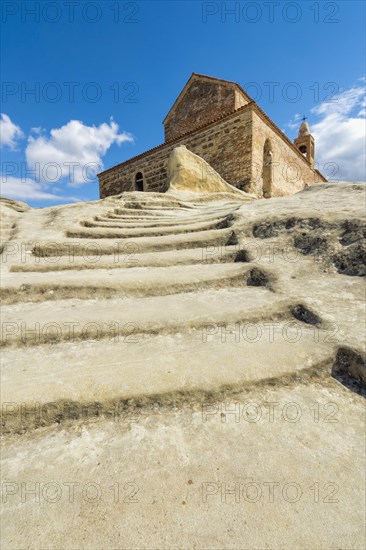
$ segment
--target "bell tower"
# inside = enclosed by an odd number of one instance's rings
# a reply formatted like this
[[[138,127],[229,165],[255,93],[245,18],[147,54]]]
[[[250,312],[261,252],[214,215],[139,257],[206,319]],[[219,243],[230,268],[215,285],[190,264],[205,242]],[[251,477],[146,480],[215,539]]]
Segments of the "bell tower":
[[[314,168],[314,151],[315,153],[314,139],[310,132],[309,124],[306,121],[306,117],[304,116],[298,132],[298,137],[294,140],[294,144],[305,157],[309,163],[312,169]]]

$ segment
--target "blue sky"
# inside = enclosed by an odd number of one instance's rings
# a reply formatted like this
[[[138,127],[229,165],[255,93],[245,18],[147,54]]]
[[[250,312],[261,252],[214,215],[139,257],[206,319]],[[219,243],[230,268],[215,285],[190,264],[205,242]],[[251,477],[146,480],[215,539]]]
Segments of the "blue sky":
[[[102,1],[15,2],[2,0],[2,194],[39,206],[99,198],[97,180],[94,175],[97,166],[108,168],[163,142],[163,119],[193,71],[235,81],[242,85],[275,122],[293,139],[299,124],[299,116],[306,114],[316,140],[316,154],[320,169],[327,175],[334,171],[326,163],[336,163],[339,179],[364,179],[364,111],[363,96],[365,65],[365,3],[361,1],[319,2],[245,1],[241,2],[157,1],[128,2]]]

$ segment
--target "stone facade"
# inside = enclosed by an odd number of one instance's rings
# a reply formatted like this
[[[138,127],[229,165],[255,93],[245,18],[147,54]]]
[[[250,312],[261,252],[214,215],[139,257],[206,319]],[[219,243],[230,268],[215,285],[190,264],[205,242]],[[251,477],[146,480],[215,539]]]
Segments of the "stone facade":
[[[262,191],[266,189],[264,159],[264,153],[266,142],[270,152],[272,152],[268,186],[268,197],[289,195],[298,192],[306,185],[327,181],[318,171],[313,169],[310,162],[304,156],[262,111],[257,106],[253,109],[252,132],[253,139],[252,156],[252,170],[251,183],[245,190],[250,191],[260,196],[267,196]]]
[[[239,85],[233,83],[199,75],[193,74],[164,120],[165,142],[179,138],[183,135],[207,124],[218,117],[232,113],[240,107],[250,102],[250,98]]]
[[[234,115],[230,115],[169,143],[159,146],[98,175],[100,184],[100,192],[101,198],[127,191],[134,191],[136,174],[142,172],[144,180],[144,191],[157,192],[166,190],[167,180],[167,168],[169,157],[175,146],[184,145],[191,151],[200,156],[207,162],[229,183],[243,190],[251,183],[251,161],[252,139],[251,133],[252,121],[251,109],[243,109]]]
[[[287,195],[302,189],[304,185],[326,180],[320,173],[313,169],[309,161],[237,84],[201,75],[193,74],[164,120],[165,134],[165,143],[99,174],[100,198],[126,191],[142,190],[152,192],[164,192],[167,188],[167,171],[168,159],[175,146],[184,145],[207,162],[229,183],[240,189],[265,197]]]

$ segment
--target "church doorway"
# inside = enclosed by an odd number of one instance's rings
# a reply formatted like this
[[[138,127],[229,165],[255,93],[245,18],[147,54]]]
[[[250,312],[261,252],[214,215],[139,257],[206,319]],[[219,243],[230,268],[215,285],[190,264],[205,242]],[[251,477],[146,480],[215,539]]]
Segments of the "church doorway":
[[[144,181],[143,174],[140,172],[138,172],[135,177],[135,190],[138,191],[144,191]]]
[[[263,150],[263,171],[262,175],[263,187],[263,198],[270,198],[272,195],[273,173],[273,156],[271,144],[269,139],[266,139]]]

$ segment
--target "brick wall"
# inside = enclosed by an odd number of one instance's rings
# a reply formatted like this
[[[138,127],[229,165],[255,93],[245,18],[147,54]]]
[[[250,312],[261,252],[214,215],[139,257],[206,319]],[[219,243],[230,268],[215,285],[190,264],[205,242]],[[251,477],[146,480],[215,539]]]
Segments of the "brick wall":
[[[98,175],[101,198],[123,192],[135,190],[135,177],[138,172],[142,172],[144,179],[144,191],[163,192],[167,189],[167,165],[170,154],[174,147],[184,144],[190,150],[204,159],[229,183],[248,192],[253,192],[261,196],[263,189],[263,152],[265,141],[269,139],[272,156],[272,186],[270,196],[290,195],[302,189],[305,184],[312,184],[327,180],[321,174],[313,170],[301,154],[255,104],[251,103],[218,121],[210,124],[187,135],[142,154]]]
[[[164,144],[152,150],[98,175],[99,181],[101,198],[127,191],[135,191],[135,177],[138,172],[142,172],[144,179],[144,191],[157,192],[165,192],[167,185],[167,165],[170,154],[174,147],[183,144],[190,150],[204,159],[228,182],[242,189],[250,185],[252,173],[251,159],[252,141],[252,113],[249,106],[223,119],[168,144]]]
[[[233,85],[228,85],[227,83],[201,78],[192,80],[181,99],[179,99],[167,116],[164,122],[165,136],[165,142],[176,139],[190,131],[200,127],[219,117],[231,113],[239,107],[249,102]]]

